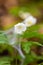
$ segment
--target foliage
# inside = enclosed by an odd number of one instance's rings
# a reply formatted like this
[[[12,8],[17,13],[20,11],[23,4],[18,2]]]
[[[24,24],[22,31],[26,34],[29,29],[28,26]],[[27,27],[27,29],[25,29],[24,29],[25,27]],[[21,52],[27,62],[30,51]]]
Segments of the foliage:
[[[26,65],[33,62],[37,62],[39,60],[43,60],[43,56],[38,56],[33,52],[29,52],[31,53],[27,54],[24,62],[24,65]]]
[[[27,41],[24,40],[22,43],[21,46],[22,44],[22,50],[23,50],[26,57],[25,62],[24,60],[24,65],[28,65],[26,64],[33,62],[35,60],[36,61],[40,59],[43,59],[43,54],[42,56],[38,56],[34,53],[32,52],[31,54],[31,47],[35,45],[35,46],[39,46],[43,47],[43,34],[39,33],[38,30],[40,29],[41,25],[40,23],[39,25],[35,25],[29,28],[28,28],[26,32],[25,31],[22,37],[23,37],[23,40],[24,38],[27,39]],[[28,39],[30,39],[31,38],[39,38],[40,40],[36,42],[37,41],[28,41]]]
[[[40,59],[43,59],[43,56],[38,56],[33,52],[31,52],[31,47],[35,45],[36,46],[41,46],[42,48],[43,44],[42,45],[43,41],[43,34],[39,34],[38,29],[39,31],[39,28],[43,25],[42,24],[38,25],[35,25],[27,29],[26,33],[25,31],[24,34],[20,37],[26,38],[26,39],[34,37],[39,38],[40,38],[40,41],[39,42],[33,41],[27,41],[29,40],[21,42],[21,45],[22,49],[24,52],[26,59],[25,57],[24,65],[25,65],[34,61],[35,60],[36,61]],[[21,60],[21,59],[20,55],[14,56],[14,48],[11,47],[13,46],[10,46],[7,38],[5,34],[2,34],[2,31],[0,34],[0,45],[2,48],[0,50],[1,54],[2,53],[4,49],[8,49],[8,50],[11,55],[11,57],[10,55],[11,59],[15,59],[13,58],[20,60]],[[11,61],[6,59],[10,58],[9,57],[8,55],[8,57],[4,57],[4,58],[6,61],[5,62],[2,57],[2,60],[0,62],[1,65],[3,64],[7,65],[11,65],[10,64]],[[0,57],[0,59],[1,59],[1,58]]]
[[[6,35],[7,35],[2,32],[2,31],[0,31],[0,65],[11,65],[11,61],[13,61],[14,58],[14,48],[11,45],[9,45],[9,42],[8,39]],[[6,53],[8,51],[8,54]],[[5,51],[6,50],[6,51]],[[5,52],[4,51],[5,51]],[[6,54],[7,54],[7,55]]]
[[[13,60],[9,57],[0,57],[0,65],[11,65],[11,60]]]
[[[39,64],[37,65],[43,65],[43,63]]]
[[[36,45],[41,46],[43,46],[43,45],[38,42],[34,42],[30,41],[28,42],[22,42],[22,49],[27,53],[29,53],[31,49],[31,47],[35,45],[36,47]]]
[[[35,37],[43,40],[43,34],[41,34],[37,31],[40,29],[41,25],[42,24],[38,24],[33,26],[29,28],[28,28],[26,32],[24,32],[23,37],[24,38],[30,38]]]

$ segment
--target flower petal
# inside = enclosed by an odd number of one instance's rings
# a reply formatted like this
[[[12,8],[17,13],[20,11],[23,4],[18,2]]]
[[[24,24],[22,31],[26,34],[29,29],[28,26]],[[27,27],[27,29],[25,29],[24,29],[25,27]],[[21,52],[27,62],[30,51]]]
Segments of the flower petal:
[[[15,33],[21,34],[22,32],[26,30],[26,27],[24,23],[19,23],[15,25],[14,28]]]
[[[32,17],[34,16],[30,16],[24,20],[24,24],[28,27],[32,26],[32,25],[36,24],[36,18]]]

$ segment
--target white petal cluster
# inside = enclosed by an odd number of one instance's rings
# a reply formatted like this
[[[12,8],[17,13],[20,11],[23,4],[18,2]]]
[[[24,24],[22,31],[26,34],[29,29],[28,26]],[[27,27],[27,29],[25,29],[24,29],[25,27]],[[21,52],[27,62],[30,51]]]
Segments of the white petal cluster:
[[[14,28],[14,32],[18,34],[22,34],[25,30],[26,32],[26,27],[24,23],[19,23],[15,25]]]
[[[21,23],[16,24],[14,27],[14,32],[17,34],[21,34],[26,31],[27,27],[29,27],[35,24],[36,24],[37,20],[36,18],[31,15],[27,12],[28,13],[21,12],[20,11],[19,16],[25,20]]]
[[[34,16],[30,16],[28,17],[24,20],[24,24],[28,27],[32,26],[32,25],[36,24],[36,20],[37,22],[36,18],[32,17]]]

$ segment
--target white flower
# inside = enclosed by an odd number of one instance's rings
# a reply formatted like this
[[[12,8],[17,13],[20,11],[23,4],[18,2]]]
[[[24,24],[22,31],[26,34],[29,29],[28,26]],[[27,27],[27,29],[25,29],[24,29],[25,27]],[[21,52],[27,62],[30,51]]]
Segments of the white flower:
[[[36,18],[32,17],[34,16],[30,16],[24,20],[24,24],[28,27],[32,26],[32,25],[36,24],[36,20],[37,22]]]
[[[26,27],[24,23],[19,23],[15,25],[14,28],[14,32],[17,34],[22,34],[24,30],[25,32],[26,28]]]
[[[24,12],[20,11],[19,14],[19,16],[23,19],[25,19],[30,16],[30,13],[26,12]]]

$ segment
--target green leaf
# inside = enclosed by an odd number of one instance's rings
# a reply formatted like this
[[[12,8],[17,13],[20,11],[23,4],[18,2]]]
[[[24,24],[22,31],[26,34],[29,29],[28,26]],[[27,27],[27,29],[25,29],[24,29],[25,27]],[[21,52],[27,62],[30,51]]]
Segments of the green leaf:
[[[41,43],[37,42],[33,42],[33,44],[40,46],[43,46]]]
[[[43,63],[39,64],[37,65],[43,65]]]
[[[0,44],[1,44],[7,43],[8,45],[8,39],[6,35],[1,32],[0,33]]]
[[[25,62],[24,60],[24,65],[26,65],[34,61],[36,61],[37,57],[37,55],[35,53],[31,52],[30,54],[26,55]]]
[[[43,34],[40,34],[38,31],[40,28],[42,24],[37,24],[39,25],[35,25],[27,29],[25,33],[24,31],[24,34],[21,36],[24,38],[30,38],[35,37],[41,39],[39,40],[43,40]]]
[[[34,45],[43,46],[41,43],[32,41],[27,41],[29,42],[22,42],[22,46],[23,52],[24,50],[26,54],[27,52],[27,55],[30,51],[32,45]]]
[[[32,46],[31,42],[22,42],[22,49],[26,52],[24,53],[29,53],[31,48],[31,44]]]
[[[30,52],[32,53],[27,54],[24,62],[24,65],[26,65],[32,62],[35,62],[39,60],[43,60],[43,56],[37,56],[34,52]]]
[[[12,59],[9,57],[0,57],[0,65],[12,65],[10,63]]]
[[[7,34],[3,34],[5,33],[0,31],[0,52],[1,52],[6,48],[9,43],[8,39],[6,35]]]

